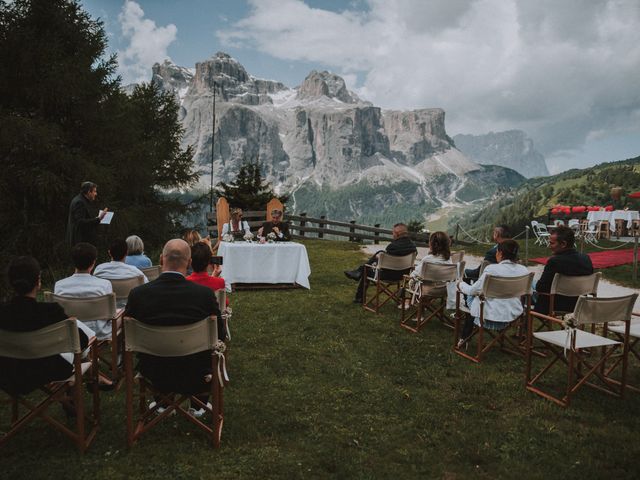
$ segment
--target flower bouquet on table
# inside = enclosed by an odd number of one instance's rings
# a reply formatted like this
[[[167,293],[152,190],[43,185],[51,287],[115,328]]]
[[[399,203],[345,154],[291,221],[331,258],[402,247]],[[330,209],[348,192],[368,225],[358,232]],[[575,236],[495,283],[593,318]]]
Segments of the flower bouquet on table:
[[[268,233],[266,238],[267,238],[268,243],[273,243],[276,241],[277,237],[277,235],[273,232],[269,232],[271,233]]]
[[[231,234],[228,233],[222,236],[222,241],[227,242],[231,242],[231,244],[234,240],[234,236]]]
[[[247,232],[243,237],[243,239],[247,242],[251,243],[252,242],[254,238],[254,234],[250,232]]]

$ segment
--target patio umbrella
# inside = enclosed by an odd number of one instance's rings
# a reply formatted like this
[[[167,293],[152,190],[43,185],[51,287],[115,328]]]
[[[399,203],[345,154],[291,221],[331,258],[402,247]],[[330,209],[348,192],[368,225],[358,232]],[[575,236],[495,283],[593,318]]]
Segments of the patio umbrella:
[[[627,195],[628,198],[640,198],[640,191],[638,192],[634,192]]]

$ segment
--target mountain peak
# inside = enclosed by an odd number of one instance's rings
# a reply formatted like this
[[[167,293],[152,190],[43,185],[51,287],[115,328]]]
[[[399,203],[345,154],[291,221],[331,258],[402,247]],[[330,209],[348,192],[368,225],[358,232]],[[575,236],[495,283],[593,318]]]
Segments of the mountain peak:
[[[337,75],[327,71],[320,71],[313,70],[305,79],[302,84],[298,89],[297,98],[302,99],[317,99],[324,96],[325,97],[338,100],[344,103],[360,103],[360,99],[354,93],[349,91],[343,78]]]

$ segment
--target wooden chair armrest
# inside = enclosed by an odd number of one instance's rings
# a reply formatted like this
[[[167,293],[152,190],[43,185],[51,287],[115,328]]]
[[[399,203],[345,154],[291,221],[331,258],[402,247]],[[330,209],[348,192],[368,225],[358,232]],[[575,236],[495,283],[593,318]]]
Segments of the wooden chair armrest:
[[[563,324],[563,320],[558,318],[543,314],[534,311],[530,311],[530,315],[545,320],[562,325]]]

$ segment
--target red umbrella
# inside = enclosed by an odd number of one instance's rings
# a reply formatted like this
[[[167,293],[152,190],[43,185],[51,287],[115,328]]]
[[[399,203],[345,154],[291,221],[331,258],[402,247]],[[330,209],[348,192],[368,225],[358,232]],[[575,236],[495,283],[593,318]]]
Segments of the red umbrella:
[[[626,196],[629,198],[640,198],[640,191],[638,192],[631,193]]]

